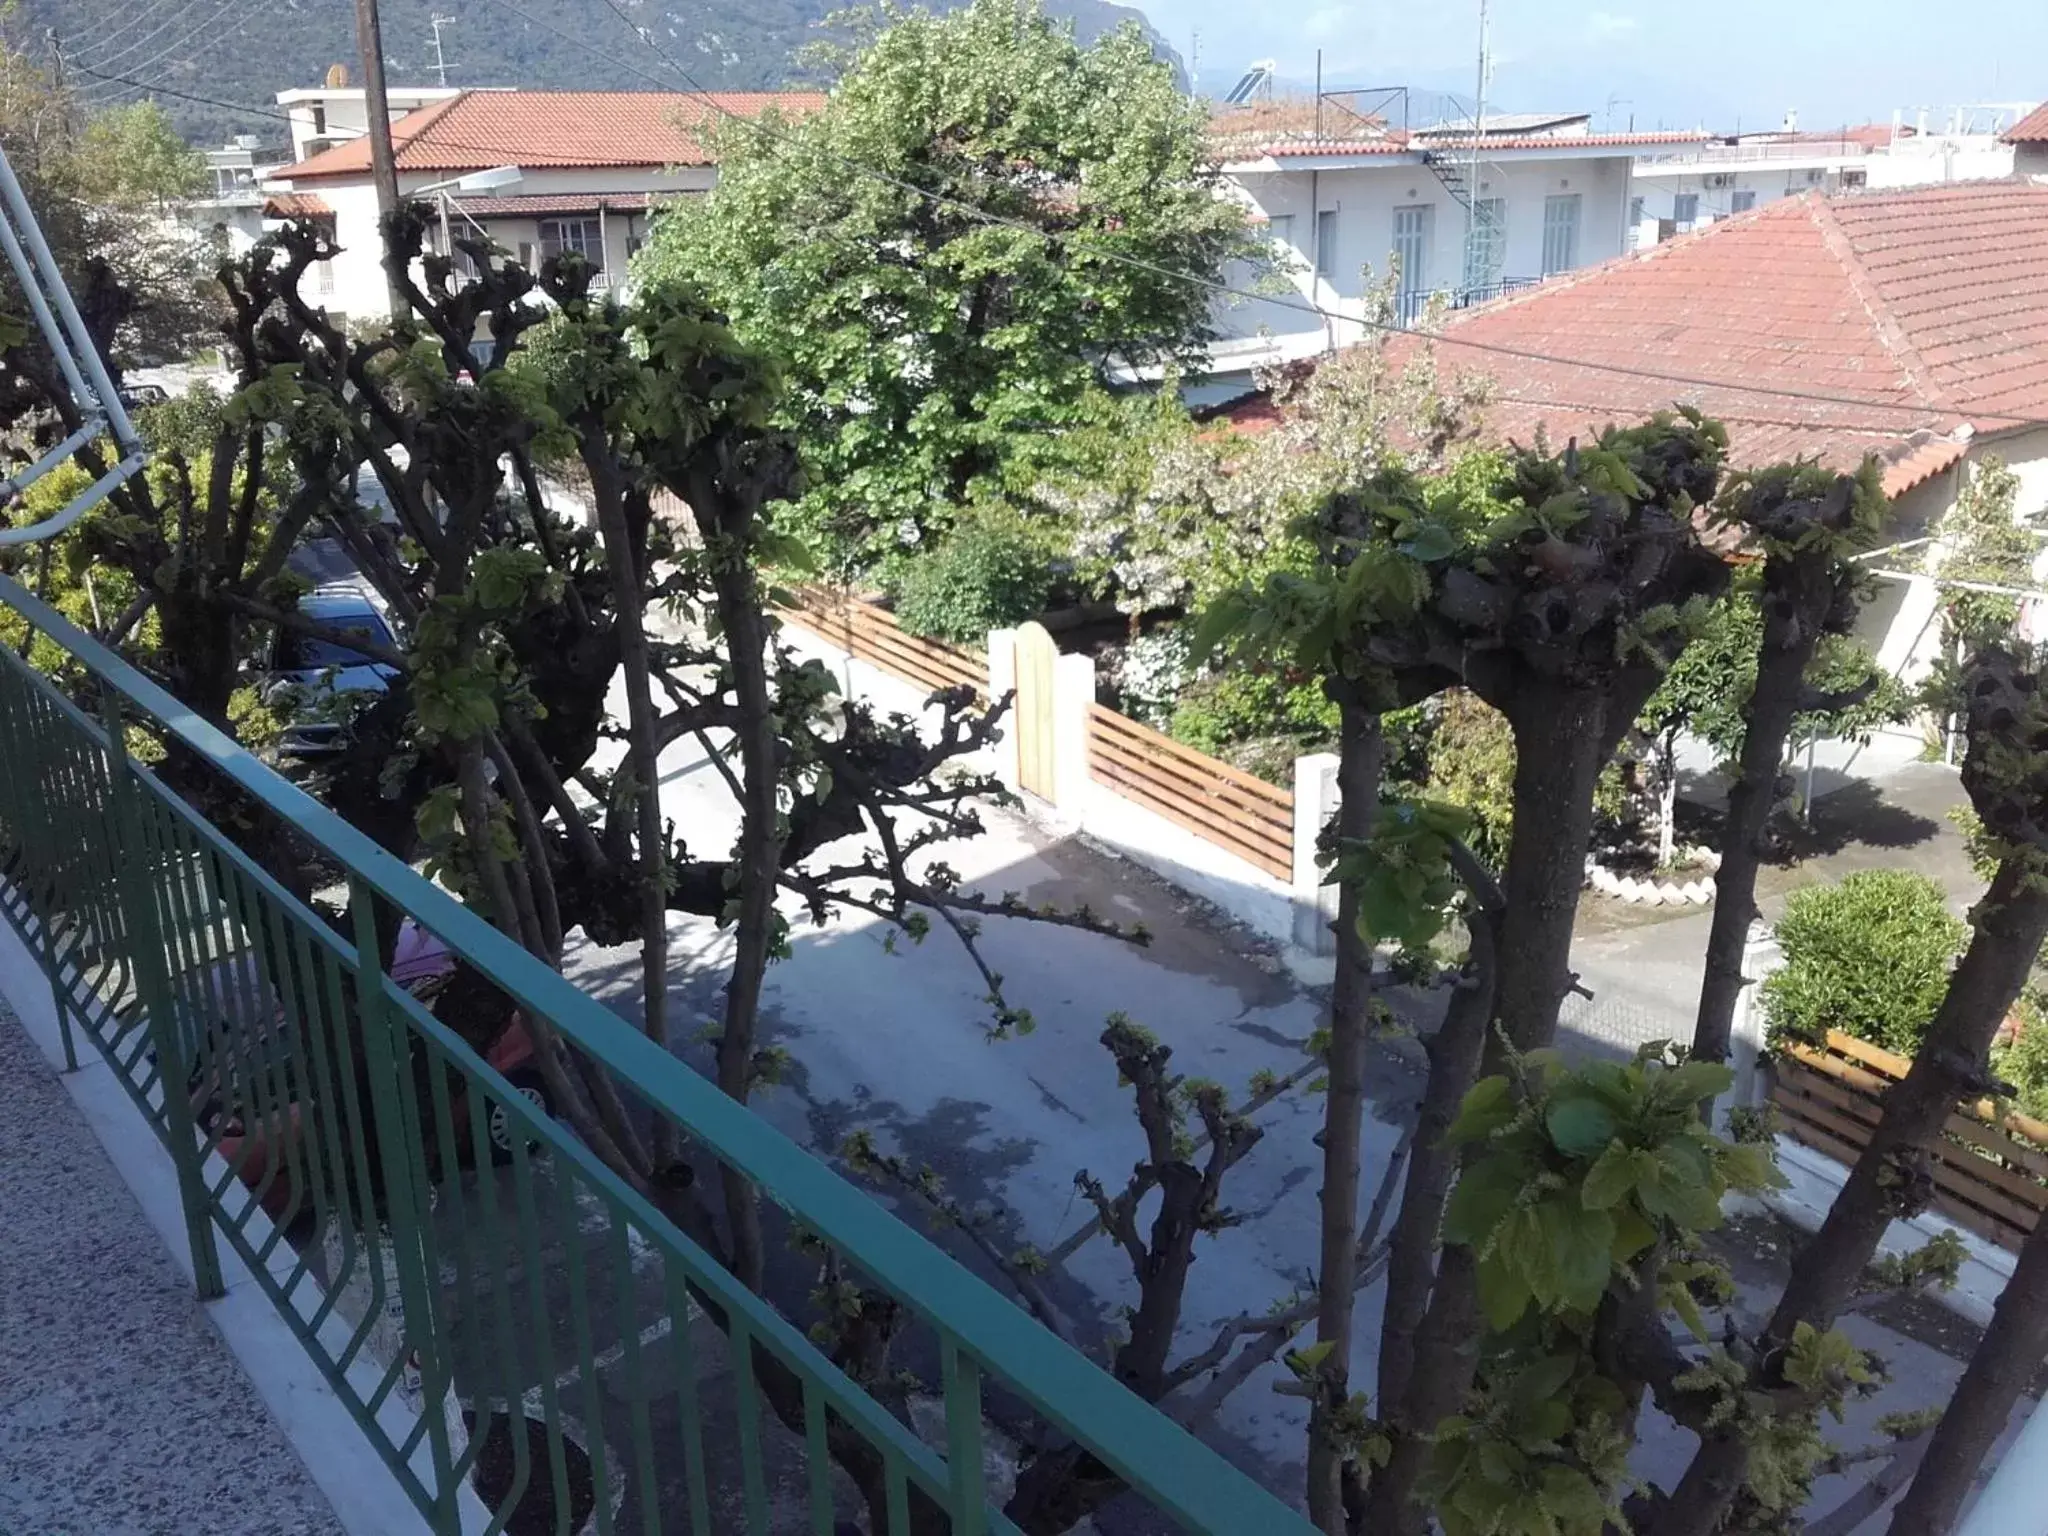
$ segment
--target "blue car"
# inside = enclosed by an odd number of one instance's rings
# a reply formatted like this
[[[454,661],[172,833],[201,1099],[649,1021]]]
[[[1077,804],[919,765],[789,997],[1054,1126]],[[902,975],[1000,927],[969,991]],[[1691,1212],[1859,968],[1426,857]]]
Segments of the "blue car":
[[[280,628],[274,642],[265,701],[290,719],[278,745],[282,756],[309,757],[338,751],[346,744],[345,727],[357,709],[387,691],[397,670],[338,639],[318,638]],[[373,648],[396,649],[397,642],[383,615],[361,589],[351,587],[318,590],[300,599],[297,612],[339,635],[358,638]]]

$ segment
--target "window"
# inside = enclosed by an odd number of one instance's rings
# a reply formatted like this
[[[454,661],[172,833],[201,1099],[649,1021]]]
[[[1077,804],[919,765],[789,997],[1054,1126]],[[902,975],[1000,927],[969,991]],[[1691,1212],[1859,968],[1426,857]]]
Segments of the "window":
[[[1752,190],[1737,190],[1731,196],[1731,213],[1747,212],[1754,208],[1756,201],[1756,192]]]
[[[1473,204],[1472,238],[1467,253],[1467,269],[1464,275],[1464,283],[1468,290],[1485,290],[1499,285],[1504,273],[1506,249],[1506,202],[1503,197],[1477,198]]]
[[[1633,250],[1639,246],[1641,239],[1641,227],[1645,219],[1646,201],[1642,196],[1631,198],[1628,219],[1628,226],[1624,233],[1624,244],[1626,249]]]
[[[1582,204],[1582,194],[1574,193],[1548,196],[1545,201],[1543,252],[1543,276],[1574,269],[1578,263],[1579,238]]]
[[[1280,253],[1283,257],[1291,254],[1295,246],[1295,216],[1291,214],[1269,216],[1268,222],[1268,234],[1271,241],[1276,245],[1288,248],[1286,252]]]
[[[1699,195],[1695,193],[1679,193],[1674,195],[1673,206],[1673,220],[1681,231],[1689,230],[1698,220]]]
[[[541,259],[567,252],[582,255],[589,263],[594,272],[602,272],[605,267],[600,221],[594,217],[539,221]]]
[[[1393,235],[1393,253],[1398,269],[1399,290],[1404,295],[1414,295],[1426,291],[1434,208],[1424,205],[1396,208],[1394,212]]]
[[[324,136],[326,132],[326,109],[324,104],[316,103],[311,107],[312,135],[318,137]]]
[[[1334,281],[1336,268],[1337,224],[1338,214],[1336,210],[1323,210],[1316,213],[1316,235],[1315,268],[1317,276],[1327,281]]]

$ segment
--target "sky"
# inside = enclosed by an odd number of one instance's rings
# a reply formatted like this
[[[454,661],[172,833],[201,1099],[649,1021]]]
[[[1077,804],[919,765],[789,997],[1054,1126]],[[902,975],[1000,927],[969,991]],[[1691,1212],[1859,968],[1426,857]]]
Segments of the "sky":
[[[1591,110],[1598,126],[1641,129],[1706,127],[1718,131],[1776,126],[1794,108],[1803,128],[1890,120],[1894,108],[1943,110],[1955,104],[2048,98],[2048,0],[1716,0],[1710,5],[1676,5],[1645,0],[1491,0],[1493,69],[1487,101],[1501,110]],[[1310,90],[1320,47],[1326,86],[1408,85],[1471,96],[1476,69],[1479,0],[1282,0],[1281,4],[1247,5],[1241,0],[1136,0],[1151,23],[1185,59],[1198,45],[1200,84],[1220,95],[1252,60],[1274,59],[1284,86]]]

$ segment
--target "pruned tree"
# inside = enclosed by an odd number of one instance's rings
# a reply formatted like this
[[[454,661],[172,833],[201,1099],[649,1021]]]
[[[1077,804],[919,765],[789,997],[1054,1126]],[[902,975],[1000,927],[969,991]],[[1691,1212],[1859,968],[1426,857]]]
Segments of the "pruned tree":
[[[1816,694],[1808,680],[1823,640],[1849,630],[1869,580],[1853,561],[1876,544],[1887,512],[1874,459],[1852,477],[1802,463],[1739,476],[1717,508],[1717,518],[1762,552],[1765,565],[1757,598],[1762,620],[1752,687],[1742,713],[1744,727],[1736,776],[1729,792],[1703,983],[1691,1049],[1698,1060],[1725,1060],[1736,1003],[1745,981],[1740,964],[1755,912],[1755,887],[1787,743],[1800,714],[1840,708],[1873,692],[1878,678],[1869,675],[1846,695]]]
[[[2001,852],[1990,888],[1971,916],[1972,937],[1906,1079],[1887,1091],[1880,1120],[1820,1228],[1798,1251],[1787,1286],[1758,1334],[1730,1352],[1722,1392],[1730,1407],[1706,1436],[1683,1478],[1640,1527],[1658,1536],[1706,1536],[1723,1528],[1731,1508],[1754,1484],[1752,1458],[1778,1426],[1814,1411],[1816,1387],[1797,1372],[1799,1342],[1827,1329],[1851,1301],[1891,1221],[1923,1210],[1934,1192],[1927,1147],[1958,1102],[1995,1089],[1987,1057],[1998,1026],[2022,987],[2048,934],[2048,886],[2041,863],[2048,850],[2048,765],[2037,744],[2048,721],[2041,675],[2034,660],[1992,649],[1970,664],[1964,688],[1968,748],[1963,767],[1963,786]],[[1979,1416],[1997,1397],[1994,1362],[1975,1367],[1972,1388],[1941,1440],[1943,1453],[1915,1507],[1937,1512],[1962,1496],[1953,1481],[1972,1472],[1997,1428],[1986,1434]]]

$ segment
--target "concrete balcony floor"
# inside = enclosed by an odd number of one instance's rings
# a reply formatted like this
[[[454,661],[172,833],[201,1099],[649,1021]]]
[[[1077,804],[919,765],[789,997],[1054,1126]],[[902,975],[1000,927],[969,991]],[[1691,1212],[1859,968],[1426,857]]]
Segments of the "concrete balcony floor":
[[[109,1158],[52,1065],[9,1007],[0,1001],[0,1536],[339,1536],[342,1527]],[[85,1072],[108,1071],[81,1039]]]

